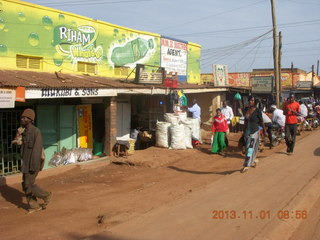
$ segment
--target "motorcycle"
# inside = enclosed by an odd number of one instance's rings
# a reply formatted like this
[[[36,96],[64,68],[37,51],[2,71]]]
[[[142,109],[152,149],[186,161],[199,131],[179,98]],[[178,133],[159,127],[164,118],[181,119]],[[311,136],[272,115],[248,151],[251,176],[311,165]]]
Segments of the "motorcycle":
[[[272,145],[275,146],[279,145],[280,142],[285,139],[284,127],[282,127],[277,124],[273,124],[272,127],[272,131],[271,129],[272,135]]]
[[[298,116],[297,131],[297,135],[301,135],[301,133],[305,131],[308,127],[308,123],[305,119],[304,117],[300,116]]]

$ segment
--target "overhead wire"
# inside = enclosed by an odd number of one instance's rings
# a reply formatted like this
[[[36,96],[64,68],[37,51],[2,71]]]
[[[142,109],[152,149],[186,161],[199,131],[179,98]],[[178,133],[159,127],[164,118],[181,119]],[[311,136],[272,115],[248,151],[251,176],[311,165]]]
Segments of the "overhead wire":
[[[92,5],[111,4],[125,3],[144,2],[149,2],[154,0],[132,0],[114,1],[109,1],[101,0],[103,1],[96,0],[93,0],[89,1],[78,1],[60,2],[54,2],[40,3],[45,6],[51,7],[64,6],[62,7],[69,6],[75,6],[88,5]]]
[[[214,17],[225,14],[231,12],[241,9],[253,6],[259,4],[263,2],[267,2],[265,0],[261,0],[263,1],[260,1],[250,4],[240,7],[235,8],[225,11],[224,11],[210,15],[196,19],[182,23],[174,25],[169,26],[169,27],[163,28],[156,30],[159,31],[166,30],[174,28],[188,24],[204,20],[209,18]]]

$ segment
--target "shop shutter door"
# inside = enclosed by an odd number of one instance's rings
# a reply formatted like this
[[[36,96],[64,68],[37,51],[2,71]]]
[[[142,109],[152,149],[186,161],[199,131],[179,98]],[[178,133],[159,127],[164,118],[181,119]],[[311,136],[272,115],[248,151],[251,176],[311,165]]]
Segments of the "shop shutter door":
[[[125,138],[129,138],[130,134],[131,115],[131,104],[129,103],[124,103],[118,102],[117,105],[117,137]]]
[[[44,168],[48,168],[49,166],[48,164],[55,152],[59,152],[59,137],[57,116],[58,110],[57,112],[58,106],[54,105],[39,105],[37,106],[36,117],[36,125],[41,131],[43,140],[43,144],[45,151],[45,157],[46,155]]]
[[[64,147],[68,149],[72,149],[76,148],[76,129],[75,106],[69,105],[64,105],[60,106],[59,122],[60,142],[60,150]]]

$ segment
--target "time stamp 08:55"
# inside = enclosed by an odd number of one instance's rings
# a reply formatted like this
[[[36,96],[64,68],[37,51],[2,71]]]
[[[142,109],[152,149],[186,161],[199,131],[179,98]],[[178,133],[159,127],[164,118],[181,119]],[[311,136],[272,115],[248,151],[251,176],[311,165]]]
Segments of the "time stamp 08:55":
[[[293,219],[300,220],[307,219],[308,215],[306,210],[280,210],[276,211],[264,210],[252,211],[254,210],[245,210],[241,211],[231,210],[216,210],[212,211],[212,219],[221,220],[226,219],[224,220],[231,219],[243,219],[247,220],[254,219],[259,219],[264,220],[275,218],[284,220],[287,219]]]

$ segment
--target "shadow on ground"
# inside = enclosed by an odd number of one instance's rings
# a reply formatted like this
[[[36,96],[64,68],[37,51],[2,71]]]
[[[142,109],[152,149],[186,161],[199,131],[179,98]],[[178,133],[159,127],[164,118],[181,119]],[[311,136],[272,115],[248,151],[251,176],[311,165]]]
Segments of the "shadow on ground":
[[[184,169],[173,166],[170,166],[166,167],[176,171],[189,173],[194,174],[210,174],[227,175],[232,174],[232,173],[240,171],[240,169],[238,170],[234,170],[218,172],[213,172],[197,171]]]
[[[10,202],[18,207],[26,210],[28,209],[28,205],[24,203],[23,204],[23,200],[24,194],[16,189],[11,187],[7,185],[4,185],[0,187],[0,193],[3,198],[7,201]]]
[[[320,156],[320,148],[316,148],[318,149],[315,149],[314,154],[316,156]]]

